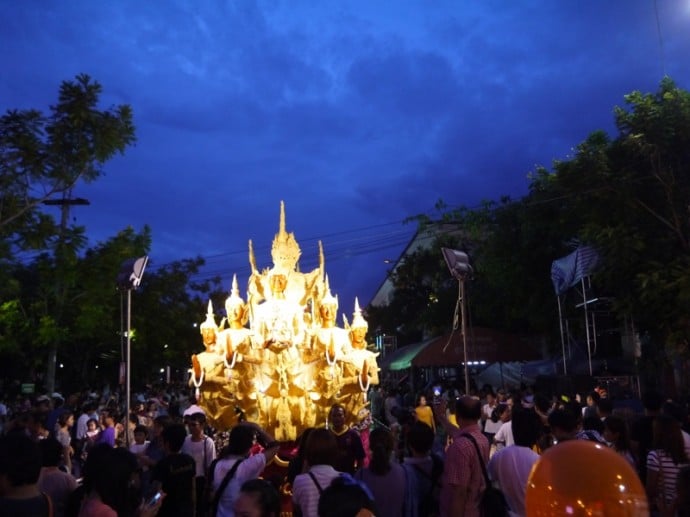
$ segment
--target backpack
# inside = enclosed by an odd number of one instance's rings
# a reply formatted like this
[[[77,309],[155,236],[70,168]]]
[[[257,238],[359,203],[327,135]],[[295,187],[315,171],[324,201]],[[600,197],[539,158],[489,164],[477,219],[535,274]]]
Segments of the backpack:
[[[440,495],[440,485],[439,481],[443,471],[443,460],[437,454],[431,453],[432,467],[431,475],[417,465],[412,466],[418,474],[430,481],[430,489],[420,498],[417,511],[417,515],[427,517],[435,517],[440,515],[439,501]]]

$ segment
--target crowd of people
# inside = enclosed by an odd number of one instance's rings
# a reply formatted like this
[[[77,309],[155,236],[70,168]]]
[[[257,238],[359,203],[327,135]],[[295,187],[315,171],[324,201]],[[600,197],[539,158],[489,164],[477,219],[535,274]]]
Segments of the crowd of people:
[[[63,398],[60,393],[0,401],[0,515],[73,517],[106,516],[252,516],[279,517],[284,515],[361,517],[479,516],[482,496],[489,482],[503,492],[511,516],[527,515],[526,496],[528,478],[543,451],[569,440],[590,440],[616,451],[637,472],[654,515],[690,516],[690,423],[685,406],[651,391],[643,395],[639,414],[597,389],[581,397],[569,394],[547,395],[525,387],[508,390],[489,386],[468,395],[450,387],[402,395],[396,390],[374,387],[369,391],[370,415],[364,426],[340,404],[333,405],[324,426],[306,429],[291,450],[285,475],[267,475],[269,465],[279,451],[284,455],[287,449],[257,425],[245,421],[222,433],[209,427],[203,408],[179,391],[161,390],[135,394],[126,418],[118,394],[86,392]]]

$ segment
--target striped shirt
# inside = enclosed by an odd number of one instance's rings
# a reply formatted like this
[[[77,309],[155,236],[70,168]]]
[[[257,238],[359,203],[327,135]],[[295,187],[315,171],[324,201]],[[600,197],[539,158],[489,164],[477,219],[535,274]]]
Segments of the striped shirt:
[[[675,464],[670,456],[664,450],[653,450],[648,453],[647,460],[647,471],[660,472],[657,481],[658,494],[663,495],[666,503],[671,503],[676,497],[676,484],[678,473],[683,467],[690,465],[686,463]]]

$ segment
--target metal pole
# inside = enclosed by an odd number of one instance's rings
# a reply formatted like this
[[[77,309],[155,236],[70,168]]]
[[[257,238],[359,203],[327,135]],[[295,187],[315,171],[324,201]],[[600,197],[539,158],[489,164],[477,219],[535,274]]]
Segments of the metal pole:
[[[567,374],[566,354],[565,349],[565,342],[563,324],[562,308],[561,304],[560,295],[557,295],[559,322],[563,359],[564,375],[568,375]]]
[[[585,287],[584,276],[581,280],[581,282],[583,293],[583,304],[585,319],[586,335],[588,356],[589,370],[590,377],[592,374],[591,348],[590,339],[589,319],[587,305],[586,285]]]
[[[126,382],[125,421],[124,425],[125,433],[125,442],[128,449],[129,447],[129,432],[128,432],[130,408],[131,390],[130,384],[131,370],[131,289],[127,289],[127,329],[126,352]]]
[[[469,396],[470,392],[469,371],[468,364],[467,349],[466,328],[465,305],[464,275],[460,280],[461,304],[461,325],[463,341],[464,363],[465,391],[465,395]]]

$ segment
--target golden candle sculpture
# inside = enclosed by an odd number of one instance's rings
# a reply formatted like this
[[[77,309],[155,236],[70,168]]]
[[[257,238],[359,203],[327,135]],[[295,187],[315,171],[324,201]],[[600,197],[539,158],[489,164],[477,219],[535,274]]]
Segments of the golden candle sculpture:
[[[246,302],[240,295],[236,275],[233,276],[231,291],[225,302],[226,318],[217,326],[212,305],[209,300],[206,318],[200,327],[204,350],[191,356],[190,385],[195,387],[199,405],[204,409],[211,424],[218,429],[224,430],[236,424],[241,417],[260,425],[280,441],[293,441],[305,428],[324,425],[330,407],[336,403],[343,404],[351,421],[366,404],[366,393],[370,385],[378,384],[377,354],[367,349],[366,335],[368,326],[356,298],[351,324],[343,314],[343,328],[337,326],[338,298],[331,293],[322,246],[319,241],[319,266],[311,272],[301,273],[298,266],[301,251],[293,233],[286,232],[284,202],[280,204],[279,230],[273,241],[271,252],[273,267],[258,271],[251,240],[249,244],[249,262],[252,270],[248,282]]]

